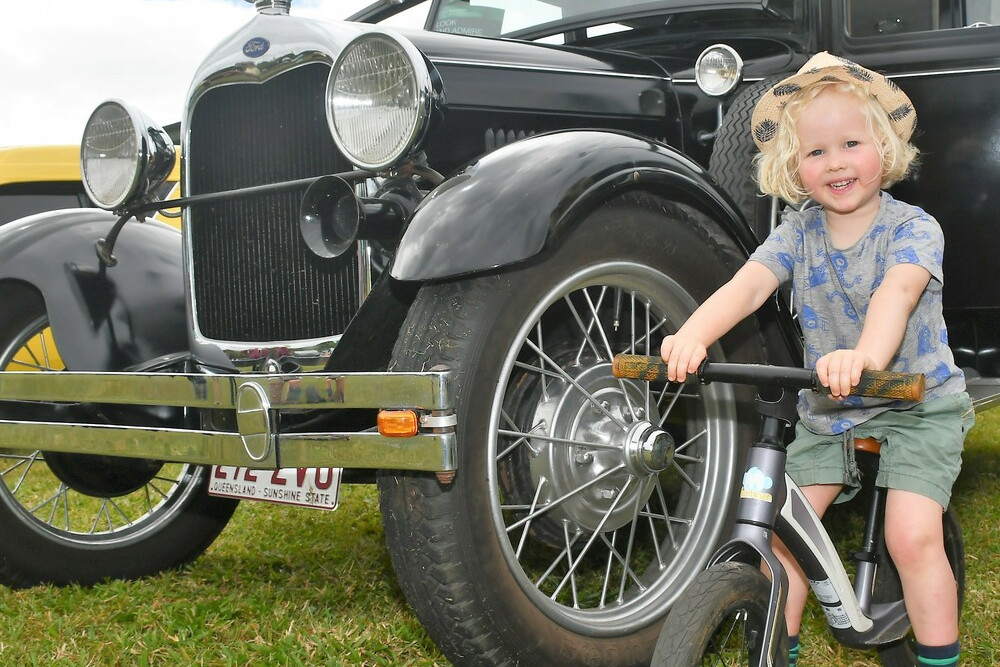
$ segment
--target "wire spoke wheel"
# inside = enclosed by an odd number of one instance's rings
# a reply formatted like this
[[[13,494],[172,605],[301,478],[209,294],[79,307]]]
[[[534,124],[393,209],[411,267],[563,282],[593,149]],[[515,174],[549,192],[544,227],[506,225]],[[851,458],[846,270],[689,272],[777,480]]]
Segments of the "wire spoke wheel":
[[[694,210],[649,194],[629,193],[596,209],[556,250],[509,271],[424,285],[416,297],[395,347],[392,370],[449,367],[457,417],[458,471],[447,484],[430,475],[400,471],[379,473],[380,498],[387,543],[402,590],[436,643],[454,663],[465,665],[522,665],[583,664],[602,666],[648,664],[662,618],[706,561],[722,534],[732,507],[730,481],[753,434],[751,398],[730,385],[653,384],[613,378],[610,363],[616,353],[656,354],[664,336],[675,331],[742,260],[729,240]],[[715,359],[763,360],[757,323],[748,322],[711,350]]]
[[[655,354],[658,341],[676,327],[679,307],[664,278],[639,267],[607,265],[587,268],[547,294],[526,321],[507,358],[493,407],[495,429],[490,445],[493,512],[505,556],[526,587],[534,587],[539,605],[570,623],[616,625],[631,616],[649,614],[666,599],[707,536],[714,540],[708,509],[725,510],[729,489],[710,480],[708,462],[720,455],[713,448],[732,413],[726,388],[660,385],[614,379],[609,362],[617,352]]]
[[[113,577],[129,578],[142,576],[184,563],[201,554],[228,521],[237,503],[206,496],[207,469],[199,466],[143,459],[48,451],[43,442],[0,450],[0,529],[6,537],[0,545],[0,582],[17,587],[43,583],[91,583]],[[6,324],[0,328],[0,372],[60,371],[65,369],[41,302],[28,293],[16,290],[0,297],[0,317]],[[40,404],[30,408],[25,404],[9,403],[3,406],[6,418],[19,418],[24,410],[31,410],[32,419],[84,423],[119,423],[96,407],[65,404]]]

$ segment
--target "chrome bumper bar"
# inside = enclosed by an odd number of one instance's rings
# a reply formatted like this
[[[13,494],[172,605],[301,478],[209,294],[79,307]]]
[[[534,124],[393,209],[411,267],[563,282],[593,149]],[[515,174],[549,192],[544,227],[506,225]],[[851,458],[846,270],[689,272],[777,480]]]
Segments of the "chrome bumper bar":
[[[450,471],[456,468],[455,420],[446,371],[414,373],[223,374],[59,372],[0,372],[0,400],[164,406],[234,411],[236,428],[235,432],[38,421],[0,420],[0,448],[24,449],[156,459],[166,461],[239,466],[263,469],[291,467],[336,467]],[[413,437],[390,438],[373,431],[351,432],[279,433],[275,414],[283,410],[314,410],[352,408],[414,409],[425,426]]]

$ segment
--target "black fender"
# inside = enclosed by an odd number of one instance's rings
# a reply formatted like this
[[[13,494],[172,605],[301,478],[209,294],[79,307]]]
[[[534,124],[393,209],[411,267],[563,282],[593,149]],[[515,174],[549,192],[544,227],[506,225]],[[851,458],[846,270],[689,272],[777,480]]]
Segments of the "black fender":
[[[69,209],[34,215],[0,226],[0,286],[10,283],[33,286],[44,300],[55,342],[66,367],[74,370],[115,371],[146,363],[160,356],[189,350],[184,292],[184,279],[180,232],[158,221],[125,223],[113,251],[118,264],[108,268],[99,261],[95,243],[107,236],[118,216],[98,209]]]
[[[437,187],[421,202],[403,235],[390,270],[397,280],[431,281],[498,269],[531,258],[572,230],[576,222],[602,202],[627,189],[643,189],[694,205],[714,220],[748,256],[759,243],[737,207],[701,166],[673,148],[632,134],[602,130],[563,130],[524,139],[487,154]],[[768,304],[760,316],[774,363],[797,363],[801,358],[801,345],[791,317],[781,303]]]
[[[684,198],[711,215],[748,254],[758,243],[733,203],[714,183],[702,167],[674,149],[631,134],[598,130],[564,130],[524,139],[486,155],[437,187],[418,207],[401,240],[390,273],[399,280],[432,280],[489,270],[519,262],[536,255],[602,201],[623,190],[640,188]]]

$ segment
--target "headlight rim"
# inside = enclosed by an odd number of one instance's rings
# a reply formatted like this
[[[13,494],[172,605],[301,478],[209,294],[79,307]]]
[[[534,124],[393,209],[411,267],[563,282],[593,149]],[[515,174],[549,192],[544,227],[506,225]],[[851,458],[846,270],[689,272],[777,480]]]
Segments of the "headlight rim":
[[[744,63],[742,58],[734,48],[724,43],[715,43],[703,49],[696,60],[694,70],[696,83],[703,93],[712,97],[722,97],[729,94],[738,87],[742,80]],[[730,80],[725,88],[719,89],[710,88],[705,82],[702,67],[704,61],[707,56],[717,51],[721,51],[734,60],[736,75]]]
[[[336,146],[358,168],[376,172],[384,171],[420,151],[427,133],[439,94],[434,82],[431,67],[419,49],[403,36],[390,30],[380,29],[367,30],[347,43],[333,62],[324,95],[325,113],[329,130]],[[416,89],[414,119],[404,141],[399,143],[400,148],[376,161],[366,159],[345,142],[337,128],[334,112],[334,88],[337,77],[345,60],[358,44],[371,39],[380,39],[394,44],[405,56],[409,62]]]
[[[112,211],[123,210],[136,201],[142,201],[169,177],[176,160],[175,146],[165,129],[152,121],[139,109],[117,98],[112,98],[102,102],[96,106],[86,122],[80,148],[80,167],[82,184],[89,198],[102,209]],[[123,188],[116,197],[106,198],[95,192],[88,177],[87,156],[87,138],[96,117],[106,106],[118,106],[128,119],[135,141],[135,152],[132,174],[127,187]]]

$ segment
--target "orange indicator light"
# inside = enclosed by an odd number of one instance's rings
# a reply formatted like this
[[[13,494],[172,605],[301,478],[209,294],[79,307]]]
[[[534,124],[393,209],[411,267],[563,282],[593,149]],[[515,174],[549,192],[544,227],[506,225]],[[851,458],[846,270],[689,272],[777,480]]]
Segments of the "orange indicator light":
[[[419,420],[417,414],[412,410],[380,410],[378,414],[377,421],[378,430],[380,434],[386,437],[412,437],[417,434]]]

